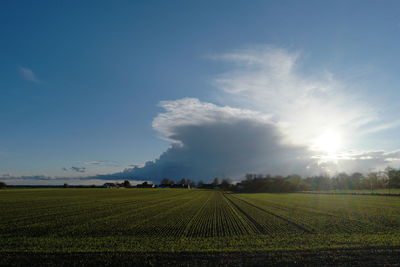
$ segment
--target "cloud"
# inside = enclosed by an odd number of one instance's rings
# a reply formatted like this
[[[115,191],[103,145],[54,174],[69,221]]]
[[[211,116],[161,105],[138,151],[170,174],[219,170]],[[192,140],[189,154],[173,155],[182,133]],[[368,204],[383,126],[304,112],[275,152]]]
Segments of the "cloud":
[[[145,165],[143,164],[129,164],[128,167],[134,167],[139,168],[137,167],[142,167]]]
[[[76,172],[84,173],[86,171],[86,167],[77,167],[73,166],[69,168],[70,169],[63,167],[62,170],[64,171],[68,171],[70,170]]]
[[[83,173],[87,170],[86,169],[85,167],[78,167],[72,166],[70,169],[73,171]]]
[[[28,81],[34,83],[39,83],[40,81],[32,70],[26,67],[19,66],[18,69],[23,78]]]
[[[80,163],[84,165],[98,165],[96,166],[100,165],[113,166],[118,166],[118,163],[114,161],[104,161],[100,160],[102,161],[81,161]]]
[[[167,111],[160,114],[153,120],[153,128],[159,132],[161,137],[172,142],[171,147],[153,162],[147,162],[143,168],[126,169],[125,174],[135,178],[150,178],[159,180],[165,177],[176,179],[185,178],[209,180],[216,176],[242,177],[246,172],[267,172],[273,174],[287,174],[294,173],[307,174],[313,161],[309,152],[306,147],[292,144],[286,141],[282,133],[274,122],[270,120],[270,116],[253,111],[206,103],[193,98],[187,98],[174,101],[163,101],[159,104]]]
[[[319,70],[315,73],[309,74],[300,68],[301,53],[268,46],[258,46],[244,49],[234,50],[213,58],[228,63],[232,66],[231,70],[218,76],[214,81],[218,91],[219,101],[223,104],[244,107],[261,112],[271,114],[288,137],[294,142],[311,146],[321,133],[328,131],[335,131],[344,134],[344,138],[350,142],[352,137],[356,135],[358,129],[378,119],[377,112],[361,95],[356,88],[339,80],[331,72]],[[375,130],[384,130],[384,128]]]
[[[342,172],[346,172],[350,173],[355,171],[364,172],[364,173],[369,172],[383,171],[387,166],[398,168],[400,167],[400,150],[396,150],[387,152],[382,150],[377,150],[373,151],[351,151],[339,154],[334,156],[329,157],[322,155],[316,155],[312,157],[319,160],[319,165],[322,169],[326,170],[331,173]]]
[[[82,177],[78,178],[64,177],[51,177],[43,175],[21,176],[14,176],[9,174],[7,175],[0,175],[0,181],[4,182],[9,185],[47,185],[60,186],[66,183],[70,185],[103,185],[104,183],[111,182],[115,183],[116,182],[121,183],[126,179],[119,179],[109,178],[104,176]],[[140,180],[130,180],[131,185],[135,185],[144,182]]]
[[[101,165],[107,162],[103,161],[82,161],[79,163],[86,165]]]
[[[382,131],[389,129],[395,128],[400,126],[400,120],[395,120],[397,121],[394,121],[386,123],[375,125],[377,126],[370,127],[364,130],[361,130],[360,134],[369,134]]]
[[[160,106],[166,110],[153,120],[153,128],[159,132],[160,137],[171,142],[172,146],[156,160],[147,162],[144,167],[125,170],[123,173],[142,178],[149,177],[160,179],[164,177],[175,178],[187,177],[197,179],[209,180],[214,176],[228,176],[239,177],[248,172],[260,172],[274,174],[316,174],[321,172],[354,171],[365,171],[382,168],[386,164],[396,163],[396,158],[391,153],[361,152],[354,153],[342,151],[351,148],[351,144],[362,135],[386,130],[398,126],[398,122],[382,122],[375,105],[371,105],[351,83],[341,81],[328,71],[307,72],[300,68],[301,53],[268,46],[256,46],[210,57],[216,60],[224,62],[231,66],[230,70],[218,76],[213,82],[217,90],[215,94],[220,106],[210,103],[206,103],[193,98],[186,98],[173,101],[161,101]],[[333,147],[329,139],[334,137],[337,148]],[[323,151],[323,147],[328,147],[330,151]]]
[[[179,179],[188,178],[207,181],[216,176],[229,176],[233,178],[242,178],[245,173],[254,173],[314,175],[323,172],[333,173],[341,171],[351,172],[360,171],[380,170],[388,165],[400,166],[400,152],[370,151],[351,151],[353,142],[365,136],[399,126],[399,121],[389,122],[380,119],[377,105],[372,105],[362,96],[362,92],[348,81],[342,81],[329,71],[319,70],[313,72],[301,65],[302,53],[269,46],[253,46],[210,57],[219,62],[228,64],[229,70],[216,77],[213,82],[216,88],[215,95],[216,104],[204,102],[194,98],[185,98],[172,101],[161,101],[159,105],[165,110],[154,118],[151,126],[158,132],[159,137],[171,142],[170,148],[153,161],[148,161],[142,166],[135,166],[113,174],[93,176],[89,179],[106,180],[123,179],[158,180],[165,178]],[[105,161],[84,161],[80,164],[97,166],[112,163]],[[86,167],[70,167],[77,172],[84,172]],[[323,147],[328,147],[330,151],[324,151]],[[336,143],[332,150],[332,143]]]

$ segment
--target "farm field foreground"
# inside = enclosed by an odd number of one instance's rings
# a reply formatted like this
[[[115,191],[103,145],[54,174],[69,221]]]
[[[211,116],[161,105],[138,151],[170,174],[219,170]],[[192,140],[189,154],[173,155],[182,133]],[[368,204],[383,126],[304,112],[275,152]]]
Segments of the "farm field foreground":
[[[345,263],[354,264],[366,262],[380,264],[396,263],[400,252],[400,198],[388,196],[303,194],[235,194],[212,190],[154,189],[61,189],[10,189],[0,190],[0,265],[37,264],[45,259],[50,262],[68,265],[73,261],[97,261],[100,265],[108,262],[157,264],[168,263],[179,264],[188,260],[196,264],[259,264],[284,262],[291,263]]]

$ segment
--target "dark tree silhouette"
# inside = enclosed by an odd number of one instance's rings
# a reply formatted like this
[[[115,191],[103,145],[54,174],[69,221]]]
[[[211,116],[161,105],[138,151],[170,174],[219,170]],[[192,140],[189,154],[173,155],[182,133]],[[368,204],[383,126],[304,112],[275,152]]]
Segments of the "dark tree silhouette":
[[[220,184],[218,177],[215,177],[212,183],[212,185],[217,186]]]
[[[123,182],[123,186],[126,187],[131,187],[131,185],[130,181],[126,180]]]
[[[322,175],[303,178],[298,175],[290,175],[285,177],[281,176],[277,176],[254,174],[247,174],[244,180],[232,186],[232,190],[248,192],[284,192],[307,191],[345,190],[355,190],[366,189],[370,190],[388,188],[390,193],[390,188],[400,188],[400,169],[387,168],[384,173],[370,173],[366,175],[356,172],[350,175],[344,173],[340,173],[332,177],[326,175]]]
[[[165,178],[161,180],[161,184],[166,185],[171,185],[175,184],[173,180],[166,178]]]
[[[184,178],[180,180],[179,184],[187,185],[188,184],[188,180]]]
[[[220,185],[222,189],[227,190],[229,190],[230,189],[232,185],[232,181],[228,178],[224,178],[221,183]]]

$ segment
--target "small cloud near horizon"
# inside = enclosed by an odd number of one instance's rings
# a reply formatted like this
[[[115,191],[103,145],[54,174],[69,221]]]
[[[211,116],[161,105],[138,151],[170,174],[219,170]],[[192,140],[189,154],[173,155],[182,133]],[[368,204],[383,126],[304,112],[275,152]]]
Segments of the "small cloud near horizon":
[[[79,177],[75,178],[71,177],[51,177],[42,175],[26,176],[14,176],[7,174],[0,175],[0,179],[8,185],[25,185],[34,186],[41,185],[60,186],[66,183],[70,185],[101,185],[108,182],[116,183],[116,182],[120,183],[125,180],[129,180],[132,185],[140,184],[146,180],[140,180],[126,179],[122,177],[117,178],[112,176],[110,177],[104,176],[99,176]],[[150,182],[149,180],[146,181]]]
[[[84,167],[77,167],[73,166],[70,168],[72,171],[84,173],[86,170],[86,168]]]
[[[114,166],[116,167],[120,165],[117,162],[113,161],[108,161],[100,160],[98,161],[80,161],[80,164],[87,165],[99,165]]]

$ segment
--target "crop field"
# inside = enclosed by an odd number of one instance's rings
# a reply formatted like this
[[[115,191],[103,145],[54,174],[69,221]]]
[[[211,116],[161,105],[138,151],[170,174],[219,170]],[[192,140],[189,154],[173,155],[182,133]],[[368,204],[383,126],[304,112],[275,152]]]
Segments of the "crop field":
[[[175,264],[177,259],[190,259],[201,265],[205,262],[225,265],[255,261],[259,263],[272,262],[306,262],[310,259],[325,263],[349,262],[353,264],[360,260],[387,260],[398,258],[400,245],[400,197],[388,196],[305,194],[300,193],[284,194],[235,194],[212,190],[156,189],[10,189],[0,190],[0,265],[13,265],[18,258],[20,264],[26,264],[30,261],[41,261],[43,257],[51,261],[68,265],[71,258],[100,260],[102,264],[114,260],[131,262],[140,258],[150,265],[165,261]],[[75,255],[85,255],[86,257],[75,257]]]
[[[358,194],[363,195],[361,194],[368,195],[400,195],[400,188],[392,188],[390,189],[386,188],[384,189],[372,189],[374,190],[368,189],[353,189],[355,190],[349,189],[343,189],[331,190],[311,191],[306,191],[304,192],[311,193],[321,193],[340,194]]]

